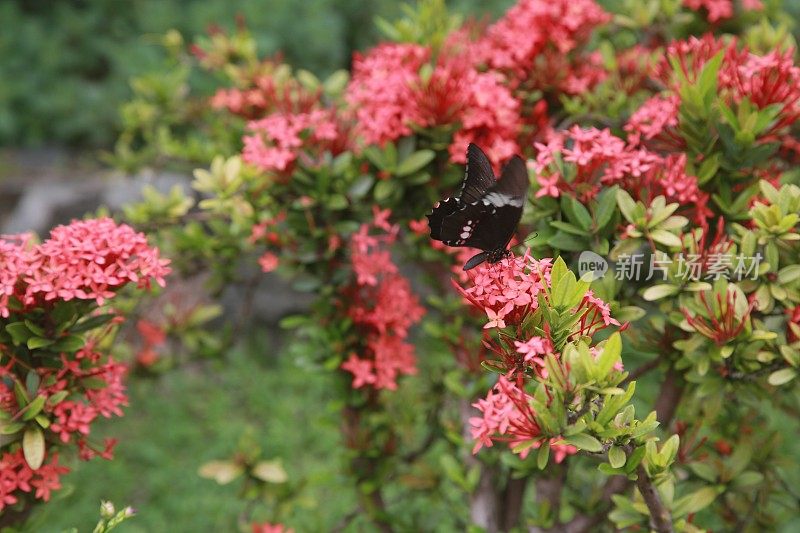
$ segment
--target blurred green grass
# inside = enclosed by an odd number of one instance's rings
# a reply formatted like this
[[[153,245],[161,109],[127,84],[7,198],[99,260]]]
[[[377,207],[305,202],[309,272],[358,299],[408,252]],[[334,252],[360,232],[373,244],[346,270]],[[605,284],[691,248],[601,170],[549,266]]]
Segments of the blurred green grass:
[[[235,519],[243,504],[236,498],[239,482],[224,486],[198,476],[198,467],[209,460],[228,458],[236,449],[241,433],[251,426],[266,457],[281,457],[291,478],[308,481],[304,492],[308,509],[294,518],[293,524],[300,531],[324,530],[354,508],[355,492],[342,476],[337,413],[326,406],[334,378],[327,372],[307,372],[287,358],[274,358],[269,339],[263,336],[243,348],[232,351],[225,359],[197,363],[152,379],[133,379],[129,381],[130,404],[124,417],[99,424],[98,434],[120,438],[113,462],[97,459],[80,464],[63,481],[73,487],[68,495],[55,493],[54,500],[40,508],[23,531],[41,533],[60,532],[70,527],[92,531],[101,499],[110,500],[118,506],[130,505],[139,510],[139,515],[119,528],[122,532],[193,531],[235,531]]]

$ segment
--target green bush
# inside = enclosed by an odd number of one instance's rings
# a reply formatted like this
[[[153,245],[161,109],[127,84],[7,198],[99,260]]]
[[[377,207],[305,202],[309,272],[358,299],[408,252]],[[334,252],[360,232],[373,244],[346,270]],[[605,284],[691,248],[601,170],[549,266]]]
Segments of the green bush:
[[[384,0],[365,2],[354,0],[245,0],[210,2],[202,0],[149,0],[127,1],[101,0],[6,0],[0,4],[0,20],[4,29],[0,34],[0,139],[0,145],[66,144],[87,147],[110,147],[118,134],[118,106],[130,98],[129,78],[157,66],[164,56],[155,36],[175,27],[190,40],[214,24],[229,28],[234,26],[237,15],[241,15],[255,36],[261,53],[270,54],[281,51],[292,64],[323,74],[347,66],[353,51],[365,48],[379,39],[373,20],[376,16],[393,17],[399,10],[399,2]],[[511,3],[507,0],[460,0],[453,2],[461,12],[494,14]]]

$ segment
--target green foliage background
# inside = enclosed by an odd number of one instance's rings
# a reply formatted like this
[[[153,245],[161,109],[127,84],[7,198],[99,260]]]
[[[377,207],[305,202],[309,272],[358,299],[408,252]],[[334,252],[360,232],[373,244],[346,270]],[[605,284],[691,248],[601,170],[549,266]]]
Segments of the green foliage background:
[[[0,121],[0,145],[20,146],[50,144],[66,144],[82,147],[108,147],[113,145],[117,134],[119,105],[131,97],[128,78],[156,67],[163,51],[156,43],[158,36],[172,28],[179,30],[189,43],[212,24],[231,29],[238,13],[257,38],[260,51],[267,53],[282,52],[290,64],[323,75],[348,66],[353,50],[365,49],[380,38],[373,21],[376,16],[395,18],[402,2],[395,0],[234,0],[227,1],[188,0],[3,0],[0,4]],[[480,18],[495,16],[512,4],[511,0],[456,0],[448,2],[455,11]]]

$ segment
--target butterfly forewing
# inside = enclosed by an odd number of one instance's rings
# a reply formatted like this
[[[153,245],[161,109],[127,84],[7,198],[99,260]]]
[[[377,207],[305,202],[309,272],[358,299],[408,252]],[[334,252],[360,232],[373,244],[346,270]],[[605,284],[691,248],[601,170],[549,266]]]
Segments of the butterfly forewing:
[[[485,154],[477,145],[470,143],[467,152],[467,162],[466,173],[459,199],[465,204],[469,204],[479,201],[487,190],[496,184],[496,179],[490,162]]]

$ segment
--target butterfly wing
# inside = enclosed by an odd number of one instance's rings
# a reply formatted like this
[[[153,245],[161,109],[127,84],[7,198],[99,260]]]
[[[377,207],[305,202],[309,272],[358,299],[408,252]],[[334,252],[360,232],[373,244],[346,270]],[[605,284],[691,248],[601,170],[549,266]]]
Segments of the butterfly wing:
[[[476,202],[464,205],[444,216],[440,216],[442,205],[446,202],[453,202],[453,198],[439,204],[429,217],[432,238],[440,240],[448,246],[466,246],[486,249],[482,245],[489,242],[484,238],[476,240],[473,235],[486,224],[492,224],[491,215],[492,208],[481,202]]]
[[[467,164],[465,177],[459,199],[465,204],[469,204],[479,201],[487,190],[494,186],[497,182],[490,162],[485,154],[477,145],[470,143],[467,152]]]
[[[504,249],[512,237],[521,217],[529,183],[528,174],[524,161],[515,155],[503,169],[500,180],[484,194],[479,203],[483,206],[480,211],[482,215],[480,223],[474,229],[464,245],[479,248],[485,251]]]
[[[525,162],[515,155],[504,168],[499,181],[495,179],[491,165],[482,150],[471,143],[468,150],[468,167],[461,194],[458,198],[449,198],[438,203],[428,217],[432,238],[440,241],[449,246],[475,247],[485,252],[504,249],[510,240],[521,217],[528,187],[528,176]],[[467,263],[476,265],[485,260],[486,255],[478,254]]]
[[[455,235],[449,226],[444,224],[445,220],[458,211],[465,207],[458,198],[448,198],[436,204],[431,212],[427,216],[431,233],[431,238],[437,240],[447,243],[456,239]]]

